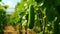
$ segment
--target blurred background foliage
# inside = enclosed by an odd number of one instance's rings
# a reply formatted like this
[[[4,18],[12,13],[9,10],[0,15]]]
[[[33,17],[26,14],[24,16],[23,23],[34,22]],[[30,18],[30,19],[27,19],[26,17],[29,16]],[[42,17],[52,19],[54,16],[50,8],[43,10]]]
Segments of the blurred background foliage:
[[[8,7],[7,5],[5,6],[0,5],[0,28],[1,26],[0,31],[0,32],[3,31],[4,26],[8,23],[12,24],[13,25],[21,24],[22,26],[20,27],[25,26],[27,28],[29,28],[34,30],[34,32],[36,32],[38,34],[59,34],[60,32],[60,0],[21,0],[21,1],[20,3],[19,1],[15,7],[14,13],[13,11],[11,15],[7,15],[5,10],[9,8]],[[2,0],[0,0],[0,1],[1,1]],[[33,29],[33,28],[34,28],[35,29]]]

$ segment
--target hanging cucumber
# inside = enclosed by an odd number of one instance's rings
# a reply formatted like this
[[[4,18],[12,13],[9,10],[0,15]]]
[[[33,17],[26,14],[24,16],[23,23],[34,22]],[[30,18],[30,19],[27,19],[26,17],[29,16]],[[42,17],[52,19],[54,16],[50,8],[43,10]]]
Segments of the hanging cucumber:
[[[34,14],[34,8],[32,4],[30,7],[29,18],[29,28],[32,29],[34,25],[34,17],[35,19]]]

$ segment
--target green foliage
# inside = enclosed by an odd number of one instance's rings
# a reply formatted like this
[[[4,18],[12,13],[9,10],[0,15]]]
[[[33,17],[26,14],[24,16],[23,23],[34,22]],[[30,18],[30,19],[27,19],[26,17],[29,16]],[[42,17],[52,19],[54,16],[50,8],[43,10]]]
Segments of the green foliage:
[[[18,2],[16,6],[15,7],[14,13],[13,11],[10,17],[10,21],[12,25],[13,24],[21,23],[22,26],[26,26],[30,28],[31,29],[35,28],[32,26],[37,26],[41,28],[41,33],[42,31],[43,33],[41,34],[43,34],[47,33],[50,34],[50,32],[52,32],[51,34],[52,34],[53,34],[53,31],[54,31],[55,33],[56,34],[59,29],[60,15],[60,9],[59,11],[60,5],[60,0],[21,0],[21,2]],[[4,20],[7,20],[6,16],[6,12],[3,10],[7,9],[8,6],[3,6],[5,7],[0,6],[0,20],[1,18],[0,23],[2,23],[6,24],[3,22],[7,22]],[[38,31],[37,29],[34,31],[39,33],[40,31],[40,30]],[[55,30],[57,31],[55,31],[53,30],[55,29]],[[9,19],[8,18],[8,20],[9,20]],[[2,27],[2,26],[1,25],[1,27]],[[58,31],[58,33],[59,33],[59,32]]]
[[[7,23],[7,17],[6,12],[4,7],[0,5],[0,33],[2,34],[3,29],[4,27]]]
[[[17,24],[17,22],[18,22],[20,17],[18,12],[16,10],[15,13],[14,11],[10,17],[11,17],[10,23],[11,21],[11,24]]]
[[[8,5],[5,5],[4,8],[7,9],[8,7]]]

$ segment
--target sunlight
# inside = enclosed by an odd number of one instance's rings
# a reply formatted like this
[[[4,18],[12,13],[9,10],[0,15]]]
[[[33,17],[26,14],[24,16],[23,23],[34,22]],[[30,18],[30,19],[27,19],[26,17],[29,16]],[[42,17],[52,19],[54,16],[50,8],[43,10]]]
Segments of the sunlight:
[[[11,1],[7,1],[6,4],[9,5],[10,8],[13,7],[14,3]]]
[[[2,0],[2,1],[4,4],[9,6],[7,10],[6,9],[7,14],[11,14],[11,13],[14,9],[17,3],[21,1],[19,0]]]

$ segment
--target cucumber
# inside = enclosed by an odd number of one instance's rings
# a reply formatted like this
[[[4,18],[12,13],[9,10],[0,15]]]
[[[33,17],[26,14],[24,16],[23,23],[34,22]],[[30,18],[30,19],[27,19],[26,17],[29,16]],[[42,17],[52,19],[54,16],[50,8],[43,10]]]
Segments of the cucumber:
[[[34,12],[34,8],[32,4],[30,7],[29,18],[29,28],[32,29],[34,25],[34,21],[35,17],[33,16],[35,16]]]

